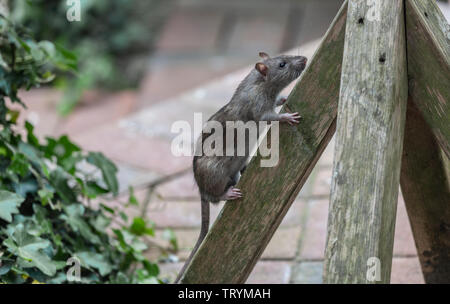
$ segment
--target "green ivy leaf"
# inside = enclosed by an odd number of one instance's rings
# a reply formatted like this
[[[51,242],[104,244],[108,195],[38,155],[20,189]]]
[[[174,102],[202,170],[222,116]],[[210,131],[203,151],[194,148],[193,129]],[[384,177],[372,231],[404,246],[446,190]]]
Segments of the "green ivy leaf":
[[[38,194],[41,199],[42,205],[44,206],[48,204],[52,200],[54,195],[54,191],[53,190],[48,188],[46,188],[38,190]]]
[[[18,118],[20,114],[20,111],[14,110],[9,109],[8,112],[8,114],[10,117],[9,121],[14,124],[15,123],[16,123]]]
[[[27,53],[31,53],[31,48],[26,41],[22,40],[15,32],[9,32],[8,39],[16,45],[16,47],[22,47]]]
[[[91,267],[97,269],[100,273],[100,275],[104,276],[109,274],[112,270],[112,267],[105,259],[101,254],[85,251],[83,252],[78,252],[75,254],[80,260],[81,264],[85,266],[86,267]]]
[[[28,41],[27,43],[30,48],[30,51],[31,55],[36,62],[40,62],[45,60],[46,56],[43,49],[36,43],[33,41]]]
[[[56,44],[56,48],[63,56],[65,58],[72,61],[77,61],[77,57],[75,53],[68,50],[61,46],[62,45]]]
[[[66,214],[60,215],[60,218],[66,221],[72,228],[74,230],[78,232],[87,240],[95,244],[101,243],[99,237],[93,233],[91,228],[89,224],[83,219],[84,209],[83,205],[79,204],[72,204],[64,207]]]
[[[69,174],[74,175],[77,170],[76,166],[79,162],[83,160],[83,156],[80,154],[74,154],[65,158],[59,158],[58,160],[58,164],[60,164],[63,169],[69,173]]]
[[[55,47],[56,51],[56,55],[53,59],[53,63],[61,69],[64,70],[74,71],[74,72],[78,70],[77,62],[78,60],[76,54],[66,49],[60,45],[56,44]]]
[[[41,164],[42,162],[40,156],[39,158],[39,153],[32,145],[22,142],[20,142],[19,145],[19,152],[20,152],[26,156],[30,161],[36,164]]]
[[[23,197],[26,197],[28,193],[35,193],[38,189],[38,185],[36,179],[30,176],[25,179],[22,179],[19,183],[14,185],[14,189],[15,193]]]
[[[100,206],[107,212],[112,214],[113,215],[115,214],[115,210],[113,208],[109,207],[106,205],[102,203],[100,203]]]
[[[47,144],[45,147],[45,155],[48,159],[52,156],[56,156],[59,162],[71,156],[75,152],[81,151],[80,147],[73,143],[69,139],[65,134],[59,138],[55,140],[55,139],[48,137],[46,138]]]
[[[104,232],[110,224],[111,223],[111,219],[106,217],[102,215],[98,215],[95,219],[93,219],[90,221],[92,225],[96,230],[100,232]]]
[[[120,230],[118,229],[114,229],[113,231],[116,235],[120,245],[126,252],[131,252],[139,262],[145,259],[142,255],[142,252],[148,248],[146,244],[134,235],[126,230],[124,229]]]
[[[126,250],[128,246],[125,240],[125,238],[121,230],[119,229],[113,229],[113,232],[116,236],[120,246],[122,249]]]
[[[23,259],[20,263],[24,268],[29,267],[36,267],[48,276],[52,276],[56,273],[57,265],[43,250],[50,246],[50,242],[41,238],[29,234],[24,228],[23,224],[17,224],[14,232],[12,236],[4,241],[3,244],[7,247],[10,252],[16,253],[19,257]]]
[[[29,169],[29,163],[27,159],[24,154],[19,153],[15,153],[13,156],[12,161],[8,169],[22,177],[26,175],[28,173]]]
[[[1,265],[0,266],[0,276],[2,276],[8,273],[11,269],[14,264],[12,261],[2,261]]]
[[[162,282],[155,277],[146,277],[148,278],[144,278],[139,281],[139,283],[144,284],[159,284]]]
[[[39,42],[38,41],[38,46],[45,52],[46,56],[51,58],[55,56],[57,52],[55,46],[52,42],[44,40]],[[76,58],[75,59],[76,61]]]
[[[144,266],[147,271],[149,276],[158,276],[160,272],[159,268],[157,264],[151,263],[147,260],[144,260],[143,263]]]
[[[134,189],[130,184],[129,189],[129,199],[128,203],[131,205],[138,206],[139,204],[137,198],[136,198],[134,193]]]
[[[95,198],[100,195],[108,193],[108,190],[103,188],[96,183],[97,182],[89,181],[84,184],[83,190],[85,195],[90,198]]]
[[[48,213],[47,209],[38,204],[33,204],[33,208],[34,214],[31,218],[35,225],[38,229],[39,230],[38,235],[46,234],[50,234],[54,240],[54,244],[58,246],[58,242],[55,241],[57,237],[53,231],[52,225],[50,221],[49,213]]]
[[[145,220],[139,217],[135,217],[130,227],[130,232],[131,232],[136,235],[141,235],[145,233],[146,225]]]
[[[27,142],[31,145],[36,146],[34,147],[39,147],[39,142],[38,138],[34,135],[34,126],[30,123],[27,120],[25,123],[25,127],[27,131]]]
[[[22,197],[14,193],[8,191],[2,190],[0,190],[0,218],[8,222],[12,222],[12,214],[16,214],[20,211],[18,209],[25,199]]]
[[[11,70],[8,64],[3,58],[1,52],[0,54],[0,67],[4,69],[9,72]]]
[[[0,145],[0,156],[6,156],[8,154],[8,150],[4,147],[1,147]]]
[[[113,281],[114,284],[129,284],[130,282],[129,277],[128,279],[127,275],[122,272],[118,272],[114,280]]]
[[[90,152],[87,157],[87,161],[100,169],[102,173],[102,176],[108,188],[114,195],[118,195],[118,182],[116,176],[117,171],[117,167],[108,159],[100,152]]]
[[[130,227],[130,232],[136,235],[140,236],[145,234],[148,235],[154,236],[154,230],[152,227],[148,227],[146,222],[143,218],[139,217],[135,217]]]
[[[61,198],[67,203],[73,203],[77,201],[77,198],[75,193],[73,189],[68,185],[69,179],[69,175],[65,171],[58,167],[50,173],[50,181],[53,187]]]
[[[119,215],[124,222],[127,222],[128,221],[128,217],[124,212],[120,211],[119,214]]]

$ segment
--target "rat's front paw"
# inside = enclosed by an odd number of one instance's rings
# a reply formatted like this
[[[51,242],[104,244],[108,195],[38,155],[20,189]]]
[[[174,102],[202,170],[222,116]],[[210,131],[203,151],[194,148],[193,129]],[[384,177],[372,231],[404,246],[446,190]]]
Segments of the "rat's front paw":
[[[286,122],[290,124],[291,125],[298,124],[301,117],[297,112],[293,113],[285,113],[281,114],[281,120],[282,122]]]

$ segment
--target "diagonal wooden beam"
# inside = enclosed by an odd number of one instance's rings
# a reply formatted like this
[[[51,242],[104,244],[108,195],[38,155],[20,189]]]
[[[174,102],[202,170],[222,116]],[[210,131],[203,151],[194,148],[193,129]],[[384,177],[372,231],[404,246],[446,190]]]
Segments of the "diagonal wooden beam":
[[[401,174],[401,187],[413,233],[424,277],[426,283],[450,283],[450,177],[446,171],[450,164],[449,160],[441,150],[430,128],[415,105],[410,98],[408,105],[406,118],[404,143]]]
[[[408,67],[409,89],[409,93],[434,133],[438,142],[450,159],[450,27],[449,25],[434,1],[426,0],[406,0],[405,4],[406,18],[407,50]]]
[[[406,57],[403,6],[403,0],[391,0],[367,1],[349,0],[346,32],[337,123],[337,129],[328,223],[328,230],[324,268],[324,283],[388,283],[390,279],[397,200],[407,94]]]
[[[277,166],[269,168],[260,167],[260,156],[254,157],[238,185],[243,190],[244,199],[227,203],[182,278],[181,283],[244,283],[294,200],[335,131],[335,122],[337,109],[341,68],[345,31],[346,3],[344,3],[316,53],[288,99],[289,109],[300,112],[303,118],[297,128],[281,125],[279,142],[280,148],[279,162]]]

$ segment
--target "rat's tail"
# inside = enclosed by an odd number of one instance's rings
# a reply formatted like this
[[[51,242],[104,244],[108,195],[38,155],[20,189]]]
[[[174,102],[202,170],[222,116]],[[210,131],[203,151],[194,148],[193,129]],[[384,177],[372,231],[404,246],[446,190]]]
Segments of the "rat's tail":
[[[199,237],[192,251],[181,270],[178,275],[174,283],[177,284],[179,283],[192,259],[203,241],[207,234],[209,229],[210,211],[210,207],[209,202],[205,200],[202,197],[201,202],[201,228]]]

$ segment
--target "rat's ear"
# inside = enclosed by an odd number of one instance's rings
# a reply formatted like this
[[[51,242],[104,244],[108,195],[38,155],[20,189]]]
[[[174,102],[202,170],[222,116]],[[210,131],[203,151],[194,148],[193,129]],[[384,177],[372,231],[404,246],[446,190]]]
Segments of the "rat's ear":
[[[270,57],[267,53],[263,52],[259,52],[259,56],[265,60],[269,59]]]
[[[259,72],[264,76],[266,76],[267,75],[268,67],[264,64],[260,62],[258,62],[257,64],[256,62],[255,69]]]

